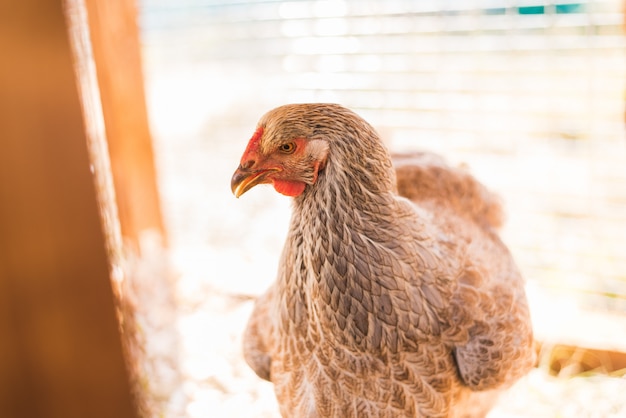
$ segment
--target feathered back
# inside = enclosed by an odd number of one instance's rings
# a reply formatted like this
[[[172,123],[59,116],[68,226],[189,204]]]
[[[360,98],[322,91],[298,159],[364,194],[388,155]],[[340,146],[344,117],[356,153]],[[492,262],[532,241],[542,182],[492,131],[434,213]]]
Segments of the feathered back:
[[[499,228],[503,222],[503,213],[500,200],[498,196],[490,192],[471,175],[463,169],[450,167],[440,156],[426,152],[413,152],[415,153],[395,154],[391,155],[396,169],[398,194],[416,202],[423,204],[431,203],[439,208],[446,208],[459,215],[465,216],[483,227]]]

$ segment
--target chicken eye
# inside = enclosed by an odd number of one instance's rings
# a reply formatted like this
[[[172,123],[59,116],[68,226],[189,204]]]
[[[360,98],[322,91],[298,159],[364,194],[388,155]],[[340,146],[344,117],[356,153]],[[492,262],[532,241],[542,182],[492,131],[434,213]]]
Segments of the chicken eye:
[[[289,154],[293,153],[295,149],[295,144],[291,142],[287,143],[285,143],[281,145],[280,145],[279,149],[282,153]]]

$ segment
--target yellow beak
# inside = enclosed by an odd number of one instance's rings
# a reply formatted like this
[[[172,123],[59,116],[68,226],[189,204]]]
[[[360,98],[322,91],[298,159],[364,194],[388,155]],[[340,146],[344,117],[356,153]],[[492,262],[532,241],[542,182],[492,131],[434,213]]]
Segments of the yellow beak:
[[[268,178],[268,174],[280,171],[279,169],[275,168],[256,170],[243,169],[240,165],[233,175],[231,181],[231,189],[234,195],[238,198],[256,185],[265,183],[269,183],[272,181]]]

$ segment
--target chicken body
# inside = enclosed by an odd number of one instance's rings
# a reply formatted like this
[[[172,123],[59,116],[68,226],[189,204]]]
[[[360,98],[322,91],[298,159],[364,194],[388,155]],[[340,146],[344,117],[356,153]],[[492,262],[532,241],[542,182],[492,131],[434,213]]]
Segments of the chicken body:
[[[337,104],[286,105],[268,112],[260,121],[231,183],[236,196],[259,183],[272,183],[278,192],[293,196],[293,212],[275,283],[258,299],[244,335],[244,357],[256,374],[273,382],[283,417],[446,417],[485,416],[497,390],[508,386],[528,371],[533,363],[532,332],[522,279],[509,252],[497,235],[500,209],[496,199],[466,172],[451,168],[427,154],[398,158],[396,167],[376,132],[359,116]]]

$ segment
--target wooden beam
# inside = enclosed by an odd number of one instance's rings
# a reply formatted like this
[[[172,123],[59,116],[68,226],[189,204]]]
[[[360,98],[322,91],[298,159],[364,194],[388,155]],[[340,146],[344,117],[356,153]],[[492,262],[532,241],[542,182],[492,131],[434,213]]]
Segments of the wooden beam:
[[[61,0],[0,0],[0,50],[3,54],[0,69],[0,417],[28,417],[65,418],[102,417],[136,417],[124,360],[109,273],[108,260],[87,148],[85,131]]]
[[[589,372],[603,374],[621,376],[626,375],[626,353],[614,350],[593,348],[562,344],[545,344],[537,343],[538,362],[538,366],[546,366],[548,372],[553,375],[557,376],[561,375],[565,377],[569,377]]]
[[[134,0],[83,0],[86,7],[91,43],[99,87],[114,184],[122,236],[136,250],[141,252],[141,240],[146,232],[157,233],[165,246],[166,236],[162,216],[157,184],[154,157],[146,107],[136,6]]]

